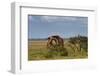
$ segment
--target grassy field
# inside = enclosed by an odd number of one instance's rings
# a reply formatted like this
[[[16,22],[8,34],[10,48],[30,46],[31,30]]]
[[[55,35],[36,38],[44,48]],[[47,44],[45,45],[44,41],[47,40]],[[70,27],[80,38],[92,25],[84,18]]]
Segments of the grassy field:
[[[81,48],[81,51],[78,51],[75,47],[73,50],[73,48],[69,46],[69,44],[67,40],[64,40],[64,46],[63,51],[58,51],[60,50],[56,51],[55,50],[55,48],[49,49],[46,47],[47,41],[48,40],[29,40],[28,43],[28,60],[47,60],[62,59],[74,59],[87,58],[88,57],[88,53],[87,49],[85,49]],[[61,48],[56,48],[56,49],[60,49]]]

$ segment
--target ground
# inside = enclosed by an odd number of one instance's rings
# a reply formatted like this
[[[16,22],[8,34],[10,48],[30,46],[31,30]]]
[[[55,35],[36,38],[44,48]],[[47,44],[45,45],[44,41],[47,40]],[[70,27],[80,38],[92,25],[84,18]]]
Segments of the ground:
[[[47,48],[46,46],[47,42],[47,40],[29,40],[28,43],[28,60],[47,60],[62,59],[72,59],[87,58],[88,56],[88,52],[86,50],[82,49],[81,50],[80,52],[76,50],[77,51],[73,50],[69,45],[68,47],[68,40],[64,40],[64,50],[61,51],[57,50],[59,51],[55,51],[55,48],[51,48],[53,49],[52,50]],[[62,49],[60,48],[56,48],[57,49]]]

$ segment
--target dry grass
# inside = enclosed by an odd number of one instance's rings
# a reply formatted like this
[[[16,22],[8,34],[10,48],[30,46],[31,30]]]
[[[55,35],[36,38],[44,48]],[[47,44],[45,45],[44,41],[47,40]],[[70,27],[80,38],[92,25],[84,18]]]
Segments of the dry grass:
[[[76,51],[78,50],[74,51],[70,46],[69,48],[67,40],[63,42],[66,42],[64,43],[64,47],[65,47],[63,51],[55,51],[55,49],[57,50],[58,48],[58,50],[62,48],[55,47],[57,48],[53,48],[52,47],[52,52],[51,49],[47,49],[46,45],[47,41],[46,40],[44,41],[40,40],[38,41],[29,41],[28,44],[28,60],[47,60],[51,59],[49,60],[56,59],[76,59],[83,58],[87,58],[88,55],[86,50],[82,49],[82,51],[80,52]]]

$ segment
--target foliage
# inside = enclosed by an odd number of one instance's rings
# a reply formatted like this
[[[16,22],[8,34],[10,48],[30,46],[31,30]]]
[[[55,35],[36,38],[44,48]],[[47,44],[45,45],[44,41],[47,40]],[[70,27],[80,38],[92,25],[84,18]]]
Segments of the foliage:
[[[69,42],[71,45],[70,46],[71,48],[73,44],[74,47],[73,48],[75,51],[75,47],[79,53],[81,50],[81,49],[85,49],[87,51],[86,49],[88,49],[87,45],[88,47],[88,43],[86,42],[88,42],[88,38],[87,37],[78,35],[79,36],[75,37],[69,38]]]

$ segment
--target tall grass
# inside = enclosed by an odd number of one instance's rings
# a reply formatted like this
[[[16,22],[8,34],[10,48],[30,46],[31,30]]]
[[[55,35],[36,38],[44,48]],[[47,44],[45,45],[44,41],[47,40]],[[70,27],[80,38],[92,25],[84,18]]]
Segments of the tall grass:
[[[69,46],[69,42],[67,41],[65,41],[64,46],[65,47],[61,47],[57,45],[53,46],[54,47],[47,48],[46,45],[47,42],[45,41],[40,41],[36,42],[35,40],[35,42],[33,41],[29,43],[28,48],[28,60],[46,60],[61,59],[74,59],[83,58],[87,58],[88,57],[88,53],[87,46],[84,42],[84,44],[82,44],[81,51],[78,51],[72,44],[70,45],[74,47],[73,48]]]

